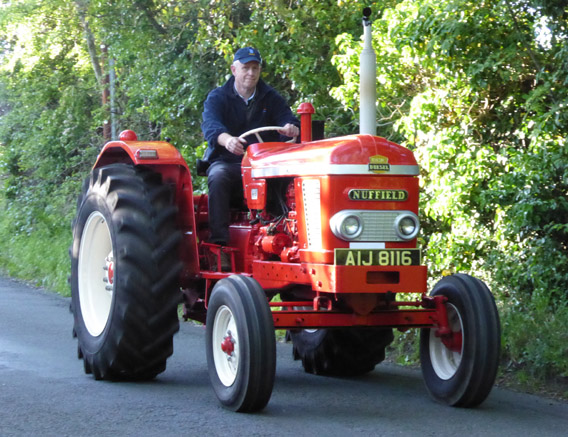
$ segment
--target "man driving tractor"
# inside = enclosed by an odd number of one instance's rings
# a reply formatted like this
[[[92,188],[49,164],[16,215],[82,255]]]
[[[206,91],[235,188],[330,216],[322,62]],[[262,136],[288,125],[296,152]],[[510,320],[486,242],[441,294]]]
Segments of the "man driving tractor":
[[[241,179],[241,162],[249,141],[239,135],[252,129],[267,126],[282,126],[281,130],[264,133],[264,141],[281,141],[283,137],[296,137],[299,133],[299,122],[282,96],[260,78],[262,67],[262,59],[258,50],[250,46],[236,50],[231,68],[232,76],[224,85],[210,92],[204,104],[202,130],[208,145],[204,160],[211,164],[207,170],[209,196],[208,200],[209,206],[210,242],[223,246],[227,244],[229,239],[229,219],[231,202],[243,198],[243,189]],[[227,259],[222,259],[223,266],[227,267]]]

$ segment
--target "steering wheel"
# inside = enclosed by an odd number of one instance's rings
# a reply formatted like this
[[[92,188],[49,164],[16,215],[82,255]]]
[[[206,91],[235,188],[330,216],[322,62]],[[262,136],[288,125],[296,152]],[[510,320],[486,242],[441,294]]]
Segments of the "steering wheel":
[[[278,126],[268,126],[264,127],[261,127],[253,129],[250,130],[240,135],[239,138],[243,139],[246,137],[250,135],[255,134],[256,137],[259,143],[263,143],[264,142],[261,137],[260,138],[259,132],[270,131],[277,131],[282,129],[282,127]],[[287,141],[287,143],[295,143],[298,136],[294,136],[291,140]]]

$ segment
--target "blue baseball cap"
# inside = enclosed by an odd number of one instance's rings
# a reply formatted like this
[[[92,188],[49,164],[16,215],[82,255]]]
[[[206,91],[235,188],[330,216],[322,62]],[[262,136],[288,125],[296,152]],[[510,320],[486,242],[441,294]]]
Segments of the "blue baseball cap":
[[[237,50],[234,56],[233,62],[238,61],[244,64],[253,61],[260,63],[263,61],[258,50],[252,47],[245,47]]]

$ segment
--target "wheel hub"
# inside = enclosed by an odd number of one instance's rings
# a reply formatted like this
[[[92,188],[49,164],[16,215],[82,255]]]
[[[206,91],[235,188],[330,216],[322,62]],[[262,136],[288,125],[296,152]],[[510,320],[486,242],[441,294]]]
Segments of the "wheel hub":
[[[104,265],[103,269],[105,272],[103,279],[103,281],[107,284],[105,288],[107,291],[111,291],[113,287],[114,281],[114,260],[111,252],[105,259],[105,267]]]
[[[448,334],[440,335],[436,332],[434,333],[450,351],[454,352],[461,353],[462,349],[462,332],[452,332]]]
[[[229,330],[224,338],[222,343],[221,344],[221,348],[224,353],[228,355],[228,359],[230,359],[230,357],[234,355],[235,343],[235,341],[231,334],[231,331]]]

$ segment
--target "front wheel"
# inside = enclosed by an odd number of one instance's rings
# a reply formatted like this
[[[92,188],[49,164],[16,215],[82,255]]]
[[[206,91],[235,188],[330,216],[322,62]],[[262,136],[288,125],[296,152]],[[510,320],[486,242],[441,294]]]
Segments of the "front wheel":
[[[221,404],[230,410],[242,412],[253,412],[263,409],[270,399],[274,382],[276,363],[276,348],[273,319],[265,293],[257,281],[249,277],[238,275],[233,275],[219,281],[213,288],[207,311],[206,330],[206,350],[209,374],[213,388]]]
[[[497,373],[500,349],[500,325],[498,312],[492,295],[487,286],[481,281],[466,274],[458,274],[443,278],[436,285],[430,295],[441,295],[447,298],[445,305],[451,334],[443,339],[436,335],[436,328],[421,330],[420,346],[421,366],[426,387],[433,398],[439,402],[458,407],[474,407],[484,401],[492,389]]]

